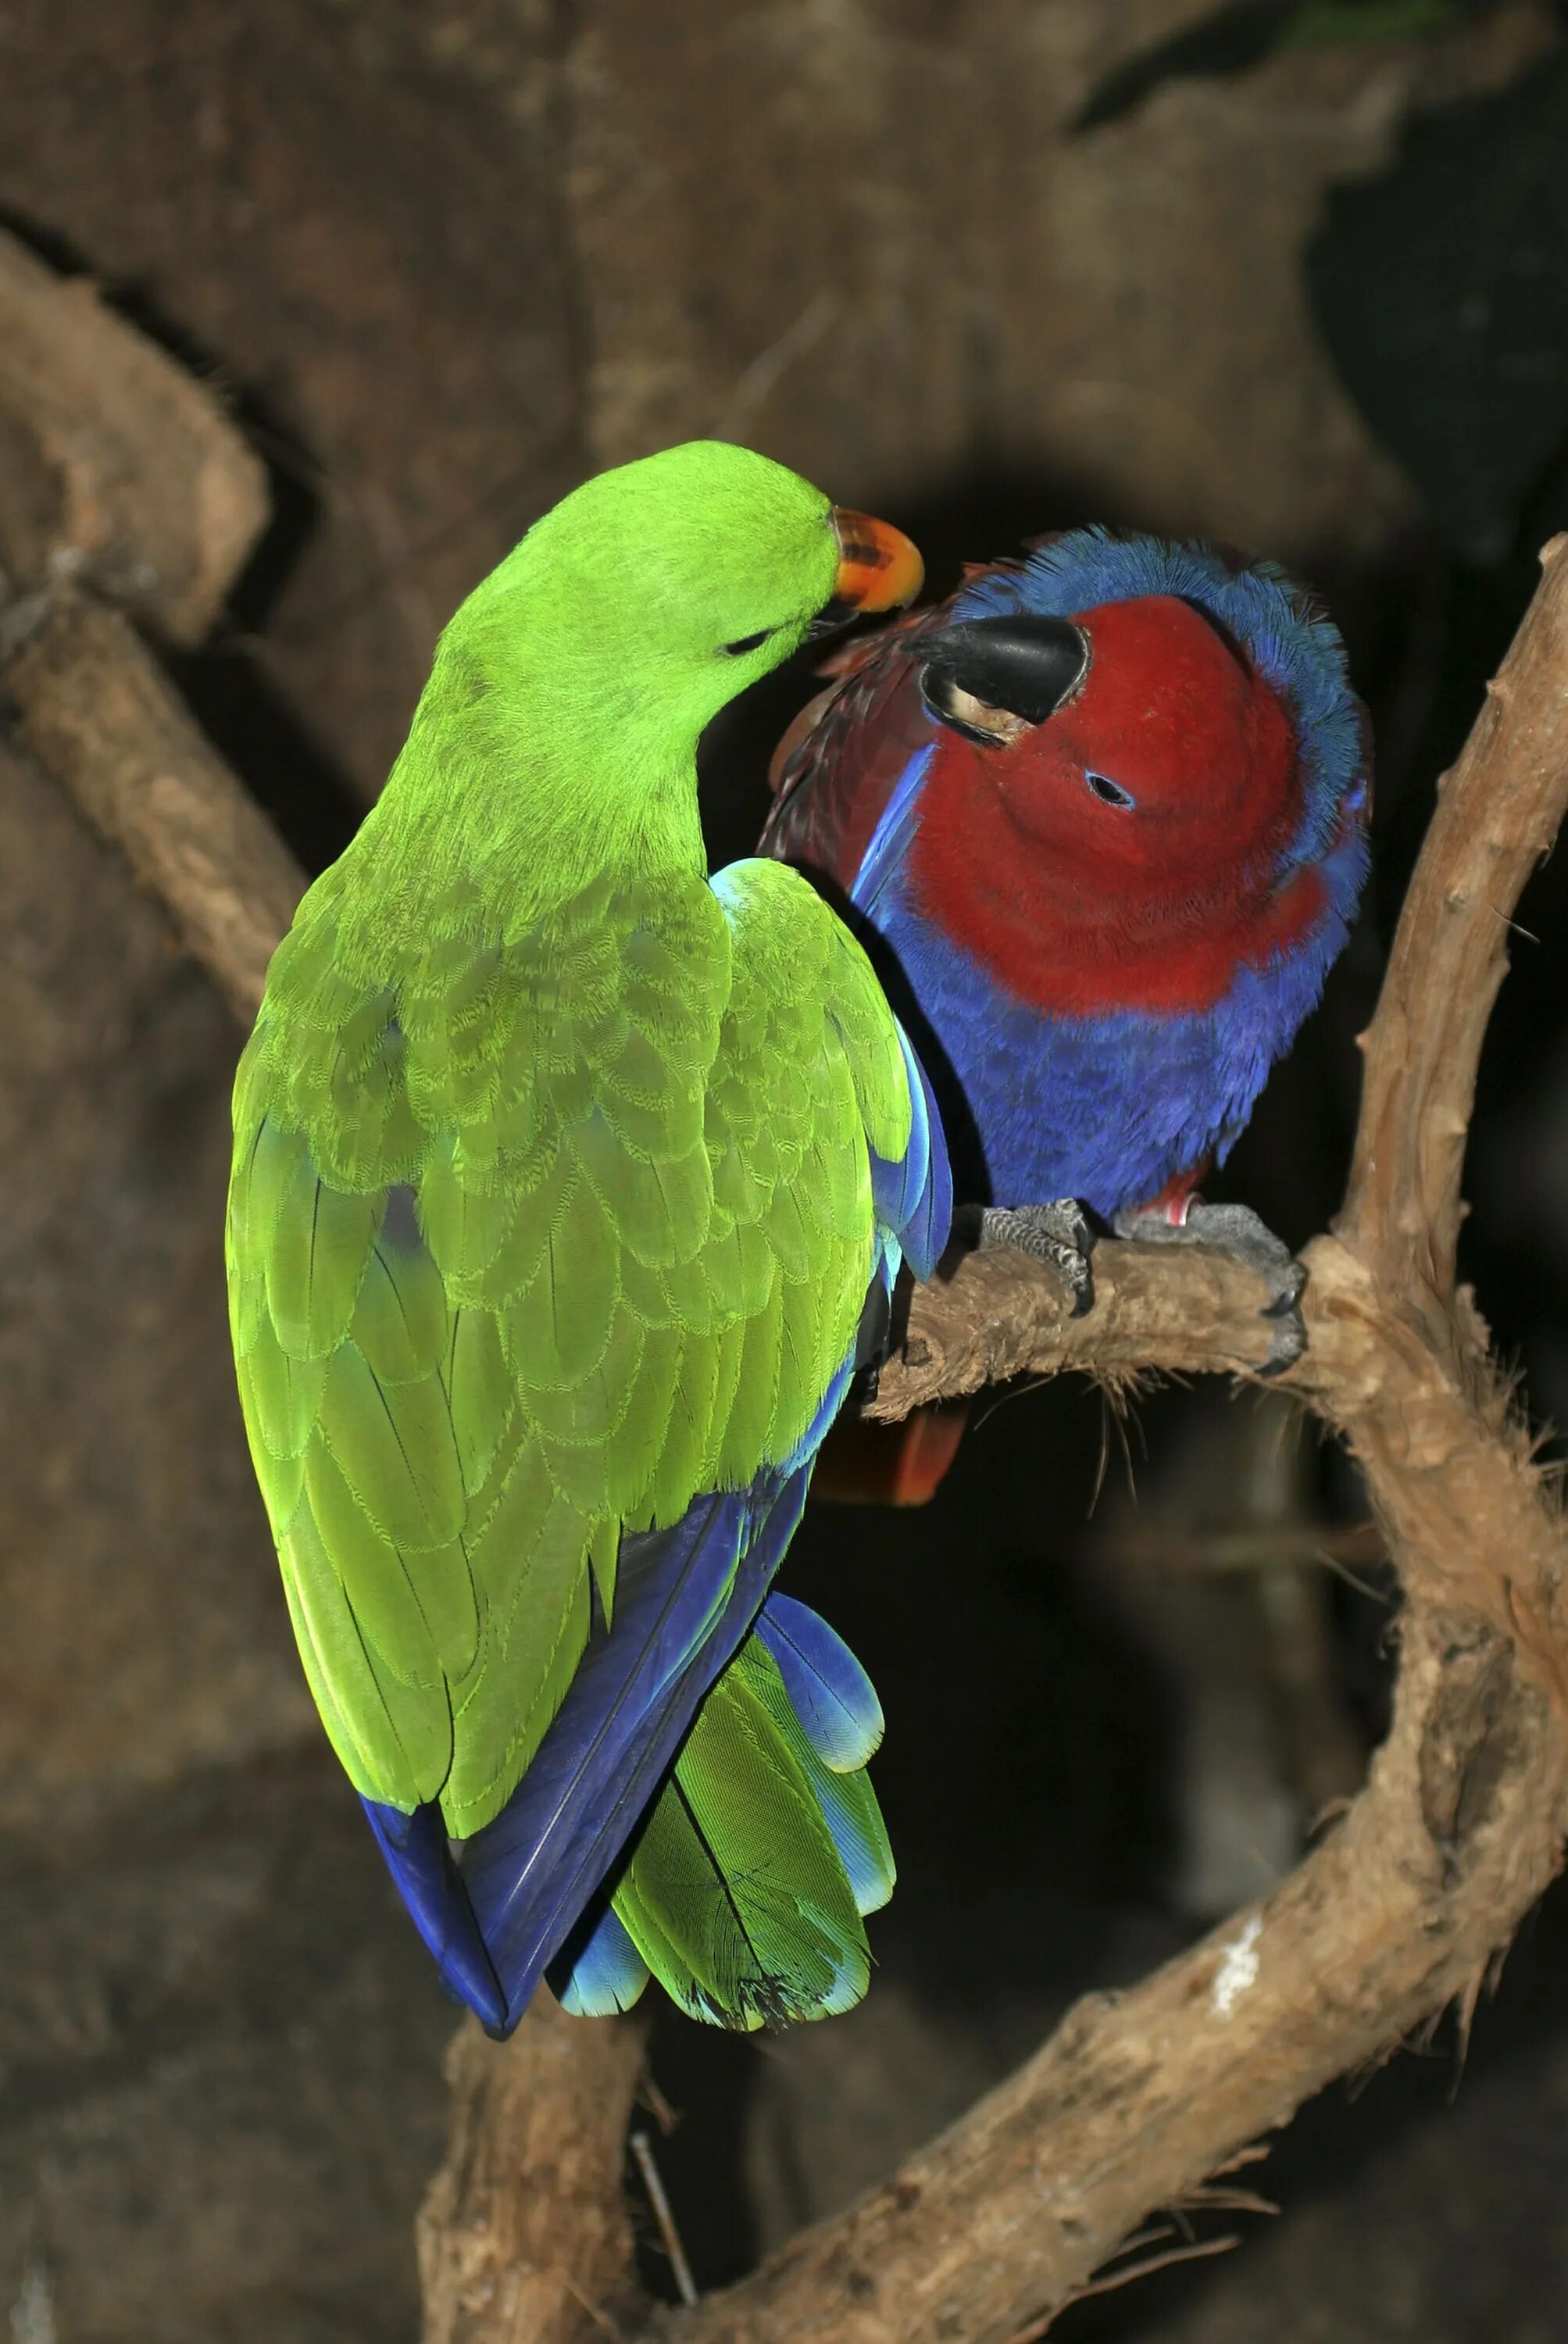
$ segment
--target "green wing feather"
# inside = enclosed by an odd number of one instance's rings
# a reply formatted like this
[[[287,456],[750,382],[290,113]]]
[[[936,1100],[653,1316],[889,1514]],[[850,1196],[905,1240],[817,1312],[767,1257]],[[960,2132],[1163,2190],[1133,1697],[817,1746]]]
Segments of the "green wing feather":
[[[747,2028],[831,2015],[852,2006],[866,1991],[870,1958],[858,1900],[824,1814],[823,1789],[845,1802],[865,1840],[865,1864],[892,1886],[891,1856],[867,1777],[830,1775],[803,1733],[772,1656],[754,1634],[708,1693],[612,1899],[615,1915],[650,1970],[691,2015]]]
[[[493,1818],[517,1783],[572,1677],[598,1606],[611,1610],[621,1533],[675,1522],[702,1490],[743,1487],[797,1446],[854,1335],[873,1255],[867,1141],[892,1157],[907,1144],[910,1107],[895,1028],[864,955],[803,880],[772,861],[611,892],[602,882],[516,935],[498,931],[477,890],[452,889],[423,908],[420,945],[378,955],[353,918],[353,850],[313,888],[273,965],[262,1013],[238,1072],[228,1240],[232,1317],[242,1404],[306,1670],[327,1729],[356,1789],[405,1812],[433,1799],[460,1838]],[[670,1849],[738,1844],[744,1821],[718,1787],[725,1757],[788,1746],[750,1675],[689,1741]],[[774,1810],[812,1884],[813,1979],[863,1974],[865,1940],[798,1754]],[[696,1932],[705,1995],[751,1975],[742,1956]],[[648,1904],[648,1929],[678,1925]]]

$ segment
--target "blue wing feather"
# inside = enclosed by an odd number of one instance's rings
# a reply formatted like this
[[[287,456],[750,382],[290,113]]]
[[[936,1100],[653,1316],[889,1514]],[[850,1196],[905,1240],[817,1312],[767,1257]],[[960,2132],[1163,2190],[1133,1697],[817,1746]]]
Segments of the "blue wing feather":
[[[462,1884],[452,1863],[437,1806],[433,1803],[408,1814],[369,1799],[361,1799],[376,1840],[410,1916],[437,1964],[444,1987],[493,2028],[505,2023],[506,2002]]]
[[[953,1187],[947,1152],[936,1104],[925,1072],[901,1027],[899,1031],[913,1110],[910,1143],[903,1158],[889,1160],[871,1152],[873,1198],[879,1223],[891,1230],[916,1278],[925,1280],[931,1277],[949,1237],[953,1207]]]
[[[919,794],[926,773],[934,753],[934,743],[913,755],[889,797],[869,841],[850,892],[850,902],[877,925],[875,916],[885,886],[904,867],[917,823]]]
[[[523,1778],[501,1814],[462,1847],[461,1874],[483,1938],[504,1990],[510,2030],[653,1793],[705,1692],[749,1628],[804,1507],[808,1468],[761,1477],[749,1491],[706,1496],[670,1531],[637,1534],[622,1541],[613,1624],[595,1634]]]
[[[872,1153],[874,1202],[879,1224],[891,1231],[917,1278],[929,1278],[949,1237],[953,1199],[951,1175],[936,1104],[926,1073],[900,1026],[899,1034],[914,1114],[909,1145],[903,1157],[889,1160]],[[917,827],[921,789],[934,750],[928,746],[909,760],[877,822],[850,893],[851,904],[875,927],[885,891],[900,878]]]

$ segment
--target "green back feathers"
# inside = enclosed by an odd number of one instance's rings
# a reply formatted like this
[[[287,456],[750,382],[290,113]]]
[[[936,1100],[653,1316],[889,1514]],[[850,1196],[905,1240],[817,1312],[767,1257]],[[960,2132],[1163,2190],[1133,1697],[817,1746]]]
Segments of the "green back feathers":
[[[450,1834],[471,1835],[505,1804],[561,1703],[596,1618],[612,1617],[622,1533],[675,1523],[703,1490],[741,1489],[798,1446],[854,1338],[875,1253],[867,1143],[892,1158],[908,1144],[911,1108],[896,1028],[862,952],[804,881],[774,862],[744,863],[708,884],[695,813],[694,744],[703,724],[744,682],[785,656],[832,590],[837,554],[825,499],[762,459],[715,444],[677,450],[589,484],[546,518],[454,619],[389,788],[345,856],[311,888],[277,958],[238,1080],[227,1258],[241,1400],[304,1662],[327,1729],[357,1790],[403,1813],[436,1801]],[[687,1829],[738,1860],[748,1826],[727,1785],[765,1773],[811,1979],[795,1998],[826,2006],[865,1966],[855,1887],[835,1853],[825,1795],[761,1656],[728,1676],[685,1746],[672,1810],[654,1812],[678,1880]],[[630,1928],[678,1940],[669,1956],[696,2001],[753,2022],[731,1938],[699,1927],[640,1852]],[[859,1817],[873,1877],[885,1852],[873,1806]]]
[[[438,1796],[453,1834],[470,1834],[504,1803],[565,1691],[591,1626],[592,1589],[610,1611],[620,1531],[672,1524],[703,1489],[740,1488],[797,1445],[853,1337],[870,1268],[872,1222],[865,1135],[887,1156],[906,1143],[910,1113],[893,1023],[859,949],[800,878],[762,861],[724,874],[723,901],[703,882],[592,893],[509,945],[442,937],[392,981],[352,997],[334,956],[330,888],[284,947],[238,1083],[228,1257],[242,1400],[309,1674],[329,1731],[357,1789],[402,1809]]]

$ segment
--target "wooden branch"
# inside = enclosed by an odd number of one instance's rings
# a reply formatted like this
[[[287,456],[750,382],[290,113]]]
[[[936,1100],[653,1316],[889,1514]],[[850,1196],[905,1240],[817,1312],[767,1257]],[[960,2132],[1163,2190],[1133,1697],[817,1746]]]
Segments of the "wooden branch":
[[[248,1025],[259,1004],[268,960],[291,919],[304,886],[304,874],[268,822],[202,736],[132,627],[118,613],[86,597],[70,594],[52,603],[15,655],[4,680],[24,747],[66,789],[97,828],[124,851],[137,877],[162,899],[185,945],[207,967],[238,1016]]]
[[[1506,965],[1503,935],[1525,875],[1552,837],[1568,786],[1568,564],[1560,548],[1444,796],[1401,920],[1383,1001],[1366,1039],[1366,1092],[1351,1192],[1336,1230],[1307,1249],[1309,1351],[1286,1384],[1343,1431],[1358,1457],[1409,1598],[1394,1723],[1365,1790],[1336,1833],[1271,1896],[1127,1995],[1091,1997],[1020,2072],[855,2208],[804,2235],[737,2288],[651,2323],[673,2344],[773,2344],[813,2334],[844,2344],[994,2344],[1068,2301],[1152,2206],[1177,2201],[1333,2076],[1378,2054],[1457,1995],[1468,2013],[1488,1965],[1558,1865],[1568,1806],[1563,1525],[1499,1390],[1474,1310],[1452,1290],[1463,1137],[1487,1015]],[[567,2021],[542,1998],[511,2046],[499,2051],[465,2027],[452,2052],[453,2147],[420,2220],[430,2344],[574,2344],[626,2329],[627,2236],[619,2208],[620,2149],[635,2076],[632,2029]],[[300,880],[117,621],[85,603],[58,610],[23,649],[8,680],[30,744],[168,903],[184,935],[241,1013],[248,1013]],[[1105,1246],[1094,1314],[1069,1321],[1047,1274],[1018,1259],[971,1260],[914,1300],[904,1358],[885,1371],[876,1414],[1007,1377],[1078,1368],[1120,1383],[1145,1370],[1252,1372],[1265,1349],[1256,1289],[1223,1258]]]
[[[524,2344],[577,2344],[578,2338],[618,2335],[616,2308],[623,2308],[632,2247],[621,2187],[629,2108],[642,2064],[645,2027],[637,2017],[591,2024],[571,2019],[542,1989],[510,2043],[496,2046],[471,2018],[457,2031],[445,2067],[453,2092],[454,2121],[449,2151],[418,2218],[417,2239],[425,2307],[424,2344],[475,2344],[497,2337]]]
[[[0,567],[21,591],[76,578],[90,581],[175,642],[190,644],[205,634],[268,519],[266,474],[212,394],[102,303],[88,278],[61,279],[11,237],[0,234]]]
[[[1002,2344],[1040,2309],[1064,2307],[1151,2208],[1177,2203],[1238,2150],[1348,2067],[1376,2058],[1452,1997],[1472,2000],[1491,1958],[1555,1873],[1568,1798],[1568,1746],[1540,1697],[1518,1687],[1506,1642],[1472,1622],[1421,1611],[1407,1619],[1395,1724],[1366,1790],[1340,1827],[1276,1891],[1128,1994],[1087,1997],[1030,2062],[845,2215],[802,2233],[745,2283],[654,2322],[667,2344],[794,2344],[811,2335],[846,2344]]]
[[[1439,802],[1409,890],[1374,1019],[1362,1041],[1365,1061],[1363,1104],[1349,1190],[1337,1228],[1390,1293],[1404,1295],[1433,1331],[1452,1289],[1462,1206],[1461,1177],[1481,1046],[1508,961],[1508,926],[1526,878],[1556,836],[1568,797],[1568,538],[1559,535],[1543,550],[1543,582],[1523,620],[1458,762],[1440,783]]]
[[[1345,1437],[1365,1474],[1372,1501],[1407,1592],[1449,1607],[1467,1606],[1518,1642],[1525,1663],[1568,1714],[1568,1642],[1562,1614],[1565,1552],[1562,1518],[1552,1490],[1531,1463],[1528,1432],[1512,1415],[1484,1353],[1483,1333],[1462,1298],[1453,1306],[1452,1334],[1434,1345],[1398,1294],[1390,1296],[1343,1238],[1320,1237],[1305,1249],[1307,1354],[1275,1388],[1295,1392]],[[1075,1320],[1051,1273],[1024,1257],[1001,1253],[965,1258],[951,1277],[913,1296],[904,1355],[885,1368],[870,1415],[896,1420],[918,1404],[969,1393],[990,1382],[1081,1369],[1118,1387],[1143,1371],[1251,1373],[1263,1362],[1269,1336],[1252,1275],[1225,1257],[1118,1243],[1097,1248],[1095,1310]]]

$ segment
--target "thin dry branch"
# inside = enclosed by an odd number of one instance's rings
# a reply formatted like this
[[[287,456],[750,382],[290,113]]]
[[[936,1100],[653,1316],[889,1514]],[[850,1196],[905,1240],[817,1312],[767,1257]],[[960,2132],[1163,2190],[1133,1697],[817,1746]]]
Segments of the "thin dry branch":
[[[672,2344],[782,2344],[814,2335],[843,2344],[995,2344],[1073,2299],[1153,2208],[1178,2204],[1324,2083],[1431,2021],[1451,1998],[1468,2011],[1495,1955],[1558,1866],[1568,1803],[1562,1524],[1502,1399],[1473,1310],[1451,1290],[1463,1139],[1486,1016],[1505,967],[1505,930],[1528,870],[1551,840],[1568,790],[1568,566],[1560,546],[1443,799],[1401,920],[1383,1002],[1368,1036],[1365,1100],[1351,1191],[1336,1233],[1307,1249],[1309,1353],[1288,1380],[1355,1449],[1409,1598],[1394,1723],[1364,1791],[1332,1835],[1270,1897],[1126,1995],[1089,1997],[1017,2074],[847,2213],[804,2234],[739,2288],[651,2323]],[[544,2002],[505,2051],[464,2030],[453,2049],[453,2147],[420,2222],[430,2344],[567,2344],[630,2329],[619,2159],[635,2075],[632,2030],[568,2022]],[[256,816],[166,695],[122,678],[103,727],[84,716],[81,614],[25,652],[21,680],[32,746],[169,902],[186,938],[243,1012],[291,905],[298,875],[257,844]],[[1258,1295],[1244,1273],[1217,1258],[1104,1247],[1094,1314],[1071,1322],[1048,1276],[1020,1259],[973,1260],[915,1299],[904,1359],[884,1373],[878,1415],[1003,1378],[1077,1368],[1119,1382],[1148,1369],[1249,1373],[1263,1357]]]

